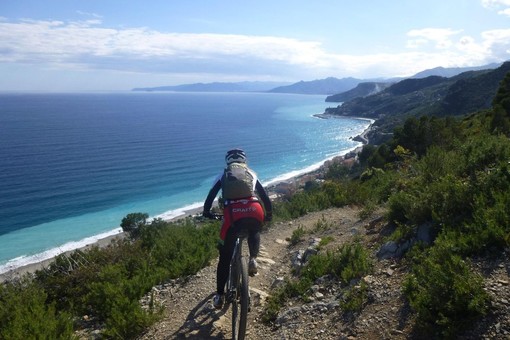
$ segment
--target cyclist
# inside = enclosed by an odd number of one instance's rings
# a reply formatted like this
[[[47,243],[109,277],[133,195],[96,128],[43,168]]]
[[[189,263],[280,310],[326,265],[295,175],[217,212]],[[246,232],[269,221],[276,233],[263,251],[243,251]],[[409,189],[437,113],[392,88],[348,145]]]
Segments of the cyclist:
[[[248,272],[252,276],[257,273],[257,264],[256,259],[258,255],[260,246],[260,231],[264,221],[270,221],[272,217],[272,204],[266,192],[257,177],[256,173],[247,166],[246,153],[240,149],[231,149],[225,155],[226,167],[222,173],[217,177],[204,203],[203,212],[203,217],[212,217],[210,210],[216,196],[221,188],[224,208],[223,224],[220,231],[219,252],[219,260],[217,268],[217,290],[213,300],[214,307],[218,309],[222,308],[224,301],[224,290],[228,278],[230,261],[233,253],[237,232],[241,229],[248,230],[248,242],[250,257]]]

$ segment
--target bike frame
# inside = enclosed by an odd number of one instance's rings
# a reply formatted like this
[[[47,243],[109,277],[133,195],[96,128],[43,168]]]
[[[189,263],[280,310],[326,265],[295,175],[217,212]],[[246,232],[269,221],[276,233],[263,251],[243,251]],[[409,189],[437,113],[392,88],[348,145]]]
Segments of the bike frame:
[[[243,242],[248,236],[248,231],[242,230],[236,235],[236,239],[229,267],[229,274],[226,286],[225,302],[231,305],[232,313],[232,340],[244,340],[247,324],[247,317],[250,302],[249,291],[248,267],[247,262],[242,253],[242,246]],[[222,215],[213,215],[213,218],[217,220],[221,219]]]
[[[249,308],[249,295],[247,267],[247,263],[242,253],[242,245],[243,241],[246,237],[246,235],[238,235],[235,245],[230,265],[229,276],[227,283],[227,294],[226,298],[232,307],[232,338],[235,340],[240,340],[244,339],[247,323],[247,315]]]

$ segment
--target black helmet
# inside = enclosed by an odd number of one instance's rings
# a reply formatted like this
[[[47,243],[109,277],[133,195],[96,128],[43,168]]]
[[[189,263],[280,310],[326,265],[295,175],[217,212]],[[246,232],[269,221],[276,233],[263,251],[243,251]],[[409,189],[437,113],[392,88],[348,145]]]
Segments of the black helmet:
[[[243,150],[239,149],[232,149],[227,152],[225,158],[227,165],[236,162],[242,163],[246,163],[247,159],[246,154]]]

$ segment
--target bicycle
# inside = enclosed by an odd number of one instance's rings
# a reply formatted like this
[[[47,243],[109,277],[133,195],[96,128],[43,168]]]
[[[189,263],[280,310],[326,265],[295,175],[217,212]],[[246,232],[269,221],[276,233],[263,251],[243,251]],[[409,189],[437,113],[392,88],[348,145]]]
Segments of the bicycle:
[[[247,238],[248,234],[245,230],[241,230],[236,236],[235,244],[229,268],[229,275],[226,286],[225,297],[225,303],[232,305],[232,340],[243,340],[245,336],[247,324],[247,317],[250,307],[248,264],[242,252],[242,248],[243,240]],[[221,220],[224,215],[217,214],[213,214],[210,218],[217,220]]]

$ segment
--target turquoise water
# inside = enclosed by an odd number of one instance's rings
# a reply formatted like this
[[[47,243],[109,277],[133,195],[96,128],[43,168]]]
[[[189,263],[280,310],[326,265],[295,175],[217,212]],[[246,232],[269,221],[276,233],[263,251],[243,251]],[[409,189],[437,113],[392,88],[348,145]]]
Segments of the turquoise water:
[[[170,218],[182,214],[184,210],[201,206],[213,180],[223,167],[225,150],[239,146],[247,152],[250,164],[265,185],[317,168],[325,160],[344,153],[360,145],[350,139],[368,127],[369,121],[349,118],[333,119],[317,119],[312,114],[322,113],[327,106],[324,96],[250,93],[118,93],[114,94],[0,94],[0,248],[0,273],[12,268],[51,257],[63,251],[79,247],[120,231],[119,225],[122,217],[132,212],[145,212],[154,217]]]

